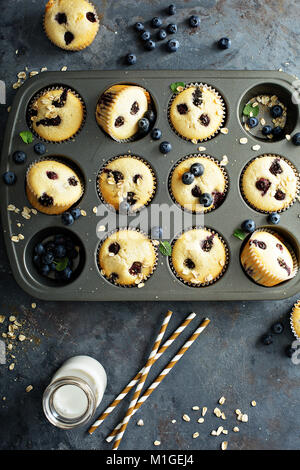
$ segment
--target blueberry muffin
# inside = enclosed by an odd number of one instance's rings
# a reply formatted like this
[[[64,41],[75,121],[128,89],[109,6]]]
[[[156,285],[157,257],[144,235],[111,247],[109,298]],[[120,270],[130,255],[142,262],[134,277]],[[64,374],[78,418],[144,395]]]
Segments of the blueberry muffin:
[[[246,273],[257,283],[264,286],[274,286],[295,276],[297,269],[295,266],[295,255],[286,246],[282,240],[277,234],[262,230],[256,230],[251,236],[245,245],[241,254],[241,263]]]
[[[26,181],[26,191],[28,199],[32,206],[41,212],[48,214],[60,214],[67,210],[81,198],[83,191],[83,187],[79,177],[71,168],[66,165],[55,160],[42,160],[31,165],[27,172]]]
[[[147,163],[143,160],[133,156],[127,156],[125,155],[111,160],[100,172],[98,180],[98,187],[99,193],[102,199],[117,210],[137,211],[150,202],[154,194],[156,186],[156,181],[153,171]]]
[[[80,98],[72,90],[65,88],[47,89],[35,99],[32,102],[29,106],[28,113],[29,125],[38,136],[43,139],[52,142],[61,142],[70,138],[76,134],[81,128],[84,118],[84,106]]]
[[[227,249],[223,241],[216,233],[204,227],[205,228],[194,228],[183,233],[175,242],[172,249],[171,262],[176,275],[184,282],[192,286],[198,286],[211,284],[219,278],[224,272],[227,261]]]
[[[84,49],[92,43],[99,29],[99,20],[94,6],[89,2],[85,0],[49,0],[47,4],[44,19],[44,28],[47,36],[55,45],[63,49],[74,51]]]
[[[219,166],[218,162],[211,157],[203,155],[194,155],[184,159],[180,163],[175,166],[170,178],[170,190],[173,198],[181,207],[189,211],[196,212],[207,212],[218,207],[224,200],[227,189],[227,176],[224,169]]]
[[[276,212],[281,211],[289,207],[295,200],[297,196],[299,188],[299,176],[292,164],[288,160],[277,155],[264,155],[253,159],[243,172],[241,182],[241,187],[243,195],[247,202],[256,210],[266,212]]]
[[[136,286],[140,285],[151,275],[155,268],[156,262],[156,251],[150,239],[145,235],[139,231],[127,229],[121,229],[108,236],[101,245],[98,256],[99,265],[101,272],[107,279],[116,284],[123,286]]]
[[[209,85],[198,85],[190,86],[179,93],[172,102],[170,107],[169,116],[170,122],[177,134],[186,139],[193,141],[203,141],[210,138],[216,134],[220,128],[225,117],[225,109],[223,101],[217,92],[208,86]]]
[[[138,131],[138,122],[144,115],[147,110],[150,103],[150,96],[148,92],[141,87],[132,85],[113,85],[102,94],[98,102],[96,110],[96,119],[100,127],[112,138],[117,141],[121,141],[133,138]]]
[[[292,330],[295,335],[299,340],[300,338],[300,301],[297,301],[292,311],[291,318],[291,324]]]

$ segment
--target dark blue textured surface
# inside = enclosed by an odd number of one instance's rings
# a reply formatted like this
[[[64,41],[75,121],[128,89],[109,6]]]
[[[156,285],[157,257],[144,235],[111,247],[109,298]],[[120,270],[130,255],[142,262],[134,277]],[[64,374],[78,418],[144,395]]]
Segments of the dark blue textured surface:
[[[9,372],[8,365],[13,360],[7,356],[7,364],[0,364],[0,449],[110,449],[104,437],[124,414],[128,400],[91,437],[85,428],[68,431],[57,430],[45,420],[41,406],[42,393],[54,372],[66,358],[76,354],[88,354],[100,360],[108,372],[108,388],[99,411],[103,410],[143,364],[147,357],[165,311],[171,308],[174,312],[169,331],[172,331],[190,311],[198,312],[198,317],[183,335],[186,339],[204,315],[213,320],[205,332],[132,420],[122,442],[122,449],[154,449],[153,440],[161,440],[160,449],[219,449],[221,440],[228,440],[230,449],[300,449],[299,423],[299,390],[300,366],[294,365],[284,354],[284,349],[293,339],[288,324],[288,314],[296,298],[275,302],[123,303],[61,303],[37,301],[21,291],[12,278],[5,252],[1,242],[0,261],[0,314],[15,314],[24,325],[22,330],[32,341],[19,342],[12,352],[15,356],[15,369]],[[94,1],[103,17],[99,34],[90,48],[77,53],[68,53],[53,46],[44,35],[41,25],[44,3],[37,0],[1,2],[0,41],[1,78],[7,83],[7,106],[0,106],[1,127],[5,124],[7,116],[6,108],[12,101],[14,92],[10,86],[16,81],[16,74],[28,66],[29,70],[38,70],[45,65],[50,70],[58,70],[65,65],[70,69],[125,69],[124,58],[129,51],[137,54],[137,62],[131,69],[282,69],[296,75],[299,58],[299,25],[294,21],[300,14],[300,2],[279,0],[221,0],[185,1],[177,2],[177,15],[167,18],[163,12],[167,2],[127,0],[113,1]],[[132,25],[141,20],[150,29],[150,19],[160,15],[165,25],[175,21],[179,28],[176,36],[181,46],[175,54],[166,53],[164,43],[160,41],[154,51],[145,51]],[[267,347],[260,344],[259,338],[279,318],[285,323],[284,333],[276,337],[273,344]],[[162,358],[152,371],[149,381],[160,371],[182,343],[182,338]],[[221,395],[227,398],[224,408],[227,420],[221,422],[212,413]],[[193,405],[209,407],[204,424],[197,424],[199,412],[190,410]],[[217,50],[216,41],[225,35],[232,40],[232,47],[225,51]],[[249,423],[236,423],[234,411],[237,407],[249,415]],[[187,20],[193,13],[201,16],[200,28],[190,29]],[[209,433],[220,425],[229,430],[229,436],[212,437]],[[180,418],[185,412],[192,418],[189,424]],[[144,418],[144,427],[135,426],[138,418]],[[29,394],[24,391],[30,383],[34,388]],[[231,430],[237,424],[241,431],[235,434]],[[252,399],[257,401],[256,409],[249,406]],[[201,434],[196,440],[191,437],[196,430]],[[0,332],[6,331],[6,323],[0,326]],[[35,301],[38,305],[35,310],[29,306]]]

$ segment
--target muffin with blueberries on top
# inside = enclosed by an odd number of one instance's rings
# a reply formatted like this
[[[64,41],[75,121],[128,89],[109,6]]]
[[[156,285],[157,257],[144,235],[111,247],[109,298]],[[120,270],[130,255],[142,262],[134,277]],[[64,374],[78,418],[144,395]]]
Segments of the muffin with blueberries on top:
[[[95,7],[89,1],[83,0],[49,0],[46,5],[46,9],[44,17],[44,29],[47,36],[56,46],[66,50],[77,51],[85,48],[92,43],[99,29],[99,19]]]
[[[171,174],[169,184],[172,197],[183,209],[194,212],[207,212],[217,208],[221,205],[225,198],[227,189],[227,175],[224,169],[219,165],[218,161],[208,156],[199,154],[190,156],[179,162],[174,168]]]
[[[225,118],[225,108],[224,103],[220,95],[208,85],[202,84],[198,85],[189,86],[175,96],[171,104],[169,112],[170,123],[178,135],[186,139],[193,141],[203,141],[212,137],[218,132]]]

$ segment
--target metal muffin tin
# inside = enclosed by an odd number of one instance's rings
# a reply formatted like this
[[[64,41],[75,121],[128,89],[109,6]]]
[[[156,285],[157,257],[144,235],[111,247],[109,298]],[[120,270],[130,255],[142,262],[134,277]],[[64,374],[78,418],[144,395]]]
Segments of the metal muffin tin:
[[[34,297],[49,300],[92,300],[96,301],[127,300],[250,300],[281,299],[294,295],[300,291],[300,274],[283,284],[270,288],[257,285],[244,273],[239,258],[242,242],[232,235],[244,219],[251,218],[255,220],[257,227],[268,226],[267,216],[250,208],[241,196],[239,184],[241,172],[250,159],[266,153],[277,154],[287,158],[300,170],[299,149],[284,138],[275,142],[256,139],[244,130],[240,122],[244,104],[253,96],[260,94],[276,94],[288,108],[288,121],[284,134],[290,134],[300,129],[299,106],[292,103],[293,77],[282,72],[268,71],[76,71],[72,72],[44,72],[27,81],[17,93],[9,117],[4,142],[0,172],[11,170],[17,174],[17,183],[13,186],[1,185],[2,222],[6,246],[14,277],[22,288]],[[152,203],[174,204],[168,190],[168,178],[173,165],[184,156],[198,152],[198,146],[207,147],[205,153],[219,160],[226,154],[229,161],[225,168],[229,177],[229,188],[224,202],[220,207],[204,216],[204,225],[220,233],[228,245],[230,254],[229,265],[224,275],[214,284],[204,287],[189,287],[176,278],[170,268],[168,258],[159,253],[157,268],[142,288],[125,288],[114,286],[100,274],[96,258],[99,241],[96,232],[96,225],[101,222],[92,209],[100,204],[96,188],[97,174],[106,161],[116,156],[130,153],[142,157],[148,161],[157,175],[157,190]],[[27,167],[39,157],[34,153],[33,144],[26,145],[19,137],[20,132],[28,129],[26,121],[26,109],[31,98],[42,89],[53,85],[63,85],[75,89],[84,100],[87,112],[85,124],[74,140],[62,144],[48,143],[46,156],[64,156],[80,168],[85,180],[85,193],[78,206],[88,214],[68,227],[62,226],[61,216],[51,216],[39,213],[26,220],[19,215],[7,210],[7,205],[12,204],[21,209],[28,204],[25,192],[25,176]],[[130,83],[143,86],[150,92],[156,106],[157,118],[155,126],[161,129],[163,136],[160,141],[153,141],[148,135],[138,141],[127,143],[117,143],[102,132],[95,121],[95,112],[98,96],[115,83]],[[226,135],[220,133],[212,139],[196,145],[177,136],[170,127],[167,116],[168,105],[172,94],[169,84],[180,81],[187,83],[207,83],[217,90],[226,101],[227,115],[224,125],[230,132]],[[73,282],[63,285],[55,285],[38,274],[32,262],[32,252],[34,244],[49,235],[67,230],[76,235],[84,248],[77,275]],[[299,221],[300,206],[296,201],[293,206],[282,213],[279,226],[269,226],[274,230],[280,232],[292,245],[299,261],[300,251]],[[11,160],[15,150],[24,150],[27,154],[26,164],[17,165]],[[172,151],[164,157],[159,150],[159,144],[163,139],[172,143]],[[25,239],[15,244],[10,237],[21,232]],[[239,141],[241,137],[248,137],[248,143],[242,146]],[[257,143],[262,147],[256,152],[250,148]],[[22,222],[22,227],[18,228],[15,222]],[[150,211],[151,204],[143,210]],[[174,211],[182,211],[176,206]]]

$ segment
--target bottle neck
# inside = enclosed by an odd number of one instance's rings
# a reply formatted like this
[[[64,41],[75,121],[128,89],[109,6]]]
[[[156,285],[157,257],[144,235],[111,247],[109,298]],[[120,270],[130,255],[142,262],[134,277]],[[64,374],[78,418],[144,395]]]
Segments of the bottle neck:
[[[97,406],[95,393],[94,392],[86,381],[81,378],[75,377],[62,377],[51,382],[44,392],[43,397],[43,410],[48,420],[55,426],[64,429],[70,429],[87,423],[87,422],[94,414]]]

